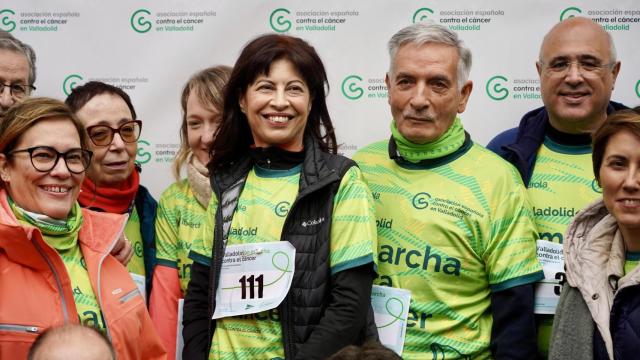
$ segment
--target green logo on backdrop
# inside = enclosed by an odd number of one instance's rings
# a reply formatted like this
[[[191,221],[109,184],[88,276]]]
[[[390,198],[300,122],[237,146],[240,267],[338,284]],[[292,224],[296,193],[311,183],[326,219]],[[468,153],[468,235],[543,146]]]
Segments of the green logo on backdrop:
[[[581,9],[576,7],[568,7],[561,12],[559,20],[562,21],[566,19],[574,17],[579,14],[582,13]]]
[[[63,93],[67,96],[69,96],[72,90],[77,86],[78,82],[83,80],[82,76],[78,74],[74,74],[67,76],[64,80],[62,86]]]
[[[292,24],[288,19],[286,15],[290,14],[289,10],[285,8],[278,8],[271,13],[269,20],[271,28],[276,32],[283,33],[287,31],[291,28]]]
[[[635,91],[636,95],[640,98],[640,80],[638,80],[635,85]]]
[[[413,197],[412,202],[413,207],[417,209],[424,209],[428,207],[429,203],[429,201],[431,198],[430,194],[429,194],[425,192],[420,192],[422,193],[418,193]]]
[[[415,11],[412,18],[412,23],[420,22],[429,19],[429,16],[433,14],[434,12],[432,9],[428,8],[424,7],[426,8],[421,8]]]
[[[485,87],[487,95],[492,99],[497,101],[504,100],[510,94],[507,88],[502,86],[504,85],[503,81],[506,82],[509,80],[507,78],[501,75],[496,75],[488,80]]]
[[[4,30],[8,32],[12,32],[16,27],[16,23],[12,19],[10,15],[8,14],[15,15],[14,11],[10,9],[2,9],[4,10],[0,10],[0,29]]]
[[[350,75],[345,78],[341,84],[341,88],[343,95],[347,98],[351,100],[356,100],[362,97],[365,91],[359,86],[359,82],[363,80],[360,76],[356,75]]]
[[[150,16],[151,12],[146,9],[139,9],[132,14],[130,19],[130,23],[133,30],[139,33],[145,33],[149,31],[152,27],[152,22],[146,19],[144,15]]]
[[[140,139],[137,143],[138,147],[137,152],[136,162],[137,162],[142,165],[148,163],[151,159],[151,153],[147,151],[146,151],[144,146],[149,146],[151,145],[148,141]]]

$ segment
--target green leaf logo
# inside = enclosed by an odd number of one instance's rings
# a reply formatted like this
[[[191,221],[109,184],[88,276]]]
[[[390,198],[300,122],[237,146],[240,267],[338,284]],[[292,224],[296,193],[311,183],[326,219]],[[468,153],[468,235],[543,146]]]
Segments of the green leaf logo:
[[[568,7],[561,12],[559,20],[562,21],[566,19],[574,17],[577,15],[582,13],[581,9],[576,7]]]
[[[144,146],[149,146],[151,145],[148,141],[140,139],[137,143],[138,145],[136,161],[137,162],[142,165],[147,163],[151,160],[151,156],[152,157],[150,152],[146,151]]]
[[[0,10],[0,29],[4,30],[8,32],[12,32],[16,27],[16,22],[12,20],[12,19],[11,15],[15,15],[14,11],[10,9],[2,9],[4,10]]]
[[[640,98],[640,80],[638,80],[635,85],[635,91],[636,95]]]
[[[290,14],[289,10],[285,8],[278,8],[271,13],[269,20],[271,28],[275,31],[281,33],[287,32],[291,28],[292,24],[286,15]]]
[[[133,30],[139,33],[145,33],[149,31],[152,27],[152,22],[148,20],[145,16],[150,16],[151,12],[146,9],[139,9],[132,14],[130,19],[130,23]]]
[[[67,96],[69,96],[72,90],[77,86],[78,82],[83,80],[82,76],[78,74],[74,74],[67,76],[64,80],[62,86],[63,93]]]
[[[343,81],[341,85],[342,92],[345,97],[351,100],[356,100],[362,97],[365,91],[359,86],[361,81],[364,80],[360,76],[356,75],[351,75],[346,77]]]
[[[428,8],[424,7],[426,8],[421,8],[415,11],[412,18],[412,23],[420,22],[429,19],[430,15],[434,15],[434,11],[432,9]]]
[[[508,97],[509,93],[508,89],[505,87],[503,87],[504,83],[508,81],[508,79],[501,75],[497,75],[490,78],[487,82],[485,88],[487,95],[492,99],[498,101],[503,100]]]

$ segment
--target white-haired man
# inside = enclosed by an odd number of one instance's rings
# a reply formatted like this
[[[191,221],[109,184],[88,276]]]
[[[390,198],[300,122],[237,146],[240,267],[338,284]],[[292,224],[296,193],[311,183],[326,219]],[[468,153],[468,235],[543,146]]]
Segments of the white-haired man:
[[[473,86],[468,77],[471,65],[471,53],[453,31],[432,23],[418,23],[400,30],[389,41],[391,64],[386,79],[392,116],[390,139],[369,145],[355,155],[374,195],[378,228],[378,284],[411,290],[411,304],[402,356],[406,359],[425,359],[425,354],[432,354],[434,359],[532,358],[535,354],[535,330],[533,314],[533,284],[543,277],[535,247],[536,231],[531,219],[531,209],[523,186],[515,169],[497,156],[473,142],[457,116],[464,111]]]

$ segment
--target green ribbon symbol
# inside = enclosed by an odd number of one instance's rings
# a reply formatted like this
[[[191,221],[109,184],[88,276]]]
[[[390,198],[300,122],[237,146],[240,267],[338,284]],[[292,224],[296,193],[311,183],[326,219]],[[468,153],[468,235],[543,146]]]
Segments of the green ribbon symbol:
[[[401,317],[404,311],[404,306],[403,302],[399,299],[395,297],[390,297],[385,304],[385,308],[388,314],[393,317],[393,320],[387,324],[380,326],[376,327],[379,328],[384,328],[389,326],[393,324],[398,321],[403,321],[405,320]],[[393,301],[397,302],[400,306],[400,310],[398,314],[394,314],[391,307],[391,304]]]

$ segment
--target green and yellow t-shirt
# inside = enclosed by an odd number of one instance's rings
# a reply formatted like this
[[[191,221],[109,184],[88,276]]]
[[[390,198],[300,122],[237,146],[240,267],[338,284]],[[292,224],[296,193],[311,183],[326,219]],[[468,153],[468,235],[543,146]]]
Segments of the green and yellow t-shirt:
[[[64,263],[71,281],[73,289],[73,294],[76,307],[81,324],[94,327],[105,332],[106,329],[102,313],[98,302],[92,287],[84,258],[78,245],[63,251],[57,250]],[[55,248],[54,244],[49,245]]]
[[[388,156],[388,141],[381,141],[365,147],[354,156],[370,186],[376,207],[378,242],[378,274],[376,284],[411,290],[411,302],[402,357],[406,359],[484,359],[492,357],[489,347],[492,327],[491,304],[491,292],[535,282],[543,278],[542,269],[536,257],[536,231],[531,218],[531,208],[523,185],[515,169],[493,153],[476,144],[465,145],[452,154],[430,161],[429,165],[397,163]]]
[[[155,225],[156,234],[157,260],[158,265],[162,265],[177,269],[182,292],[185,293],[190,279],[192,261],[188,256],[193,240],[200,236],[202,231],[202,223],[206,214],[206,210],[197,200],[187,179],[175,183],[165,190],[160,197]]]
[[[128,219],[124,232],[126,237],[131,243],[134,253],[131,259],[127,265],[127,268],[130,273],[136,274],[144,277],[145,275],[144,255],[143,248],[144,248],[141,233],[141,225],[139,216],[135,207],[134,207]]]
[[[564,235],[568,226],[575,215],[588,204],[601,197],[601,190],[595,179],[592,168],[592,150],[590,145],[573,145],[556,142],[547,136],[538,151],[531,179],[528,186],[527,192],[533,207],[534,219],[540,239],[562,244]],[[541,356],[547,357],[553,322],[553,315],[537,315],[538,329],[538,349]]]
[[[281,232],[290,209],[298,194],[301,166],[288,170],[268,170],[255,166],[249,173],[235,212],[229,232],[228,245],[277,241],[281,240]],[[376,240],[373,207],[370,194],[359,169],[355,167],[347,171],[341,182],[334,200],[332,219],[330,247],[330,266],[332,274],[369,263],[374,261],[374,252]],[[209,356],[210,359],[265,359],[284,358],[280,319],[277,309],[261,313],[218,319]],[[194,260],[209,266],[215,222],[216,201],[212,199],[205,218],[203,229],[203,235],[197,238],[192,245],[190,257]]]
[[[595,179],[592,168],[591,148],[589,145],[575,146],[560,144],[547,137],[538,151],[531,179],[528,186],[527,192],[533,207],[534,217],[540,239],[558,243],[562,243],[564,234],[570,222],[578,211],[590,203],[600,198],[602,192]]]

